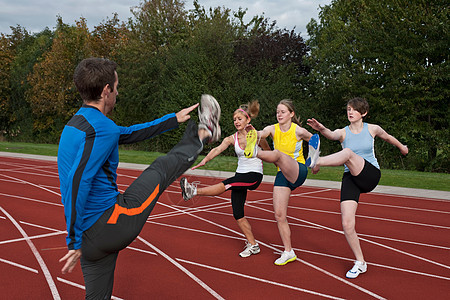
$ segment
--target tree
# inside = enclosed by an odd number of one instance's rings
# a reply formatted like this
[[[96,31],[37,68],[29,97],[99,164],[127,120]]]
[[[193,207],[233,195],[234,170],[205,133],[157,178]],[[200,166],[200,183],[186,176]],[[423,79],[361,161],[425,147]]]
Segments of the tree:
[[[433,170],[448,171],[448,143],[449,139],[448,126],[449,95],[448,88],[449,61],[448,44],[448,5],[443,1],[419,1],[355,0],[348,1],[336,0],[331,5],[323,7],[319,15],[320,25],[315,21],[308,23],[308,32],[311,38],[308,43],[312,50],[309,59],[311,68],[309,92],[321,107],[320,118],[327,118],[327,125],[331,127],[341,127],[344,122],[343,117],[335,117],[336,111],[344,111],[345,102],[349,97],[358,96],[366,97],[371,105],[368,122],[378,123],[410,147],[410,153],[404,162],[408,168],[415,168],[419,170]],[[399,157],[389,146],[379,144],[377,154],[383,166],[401,167]]]

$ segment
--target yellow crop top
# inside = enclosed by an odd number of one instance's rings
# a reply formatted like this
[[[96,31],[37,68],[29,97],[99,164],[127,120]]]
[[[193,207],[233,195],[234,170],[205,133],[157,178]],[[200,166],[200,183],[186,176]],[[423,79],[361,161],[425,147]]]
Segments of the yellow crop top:
[[[292,157],[296,161],[305,164],[305,159],[303,153],[303,140],[297,140],[296,133],[296,129],[298,125],[292,122],[290,129],[284,133],[280,129],[279,122],[273,126],[275,126],[275,130],[273,138],[274,145],[274,149],[276,149]]]

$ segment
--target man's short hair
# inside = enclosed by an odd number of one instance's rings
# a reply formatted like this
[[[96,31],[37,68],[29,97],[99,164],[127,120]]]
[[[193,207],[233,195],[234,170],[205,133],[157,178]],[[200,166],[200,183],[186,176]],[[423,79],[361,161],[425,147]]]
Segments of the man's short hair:
[[[116,63],[110,60],[102,58],[87,58],[80,62],[76,68],[73,77],[74,83],[84,102],[97,101],[100,99],[104,87],[108,85],[112,92],[116,78],[115,72],[117,67]]]

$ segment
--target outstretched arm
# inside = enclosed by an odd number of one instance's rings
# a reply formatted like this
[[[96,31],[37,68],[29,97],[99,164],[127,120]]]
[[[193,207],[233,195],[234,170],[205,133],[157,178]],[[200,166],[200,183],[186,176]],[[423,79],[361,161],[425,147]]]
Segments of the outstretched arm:
[[[224,139],[220,145],[212,149],[207,155],[200,163],[193,167],[192,166],[192,170],[205,165],[207,162],[211,160],[217,156],[225,150],[231,145],[234,144],[234,140],[233,136],[229,136]]]
[[[345,131],[342,129],[337,129],[333,131],[327,128],[322,124],[315,119],[313,118],[312,118],[307,120],[307,124],[313,128],[314,130],[318,131],[324,136],[328,139],[333,140],[339,140],[342,142],[345,136],[344,135]]]
[[[405,145],[404,145],[393,136],[389,134],[383,129],[378,125],[373,124],[369,124],[369,130],[375,138],[376,135],[385,141],[397,147],[403,155],[404,155],[408,154],[409,150],[407,146]]]

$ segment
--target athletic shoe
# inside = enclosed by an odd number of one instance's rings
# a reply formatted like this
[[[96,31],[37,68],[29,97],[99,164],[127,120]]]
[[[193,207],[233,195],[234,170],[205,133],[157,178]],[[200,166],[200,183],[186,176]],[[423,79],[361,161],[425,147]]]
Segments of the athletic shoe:
[[[180,179],[180,184],[183,198],[186,201],[190,199],[196,195],[197,189],[197,185],[194,183],[190,184],[185,177],[184,177]]]
[[[359,261],[355,261],[355,263],[351,270],[350,270],[346,273],[346,277],[352,279],[356,278],[359,274],[364,273],[367,271],[367,264],[364,262]]]
[[[213,96],[204,93],[201,97],[201,104],[198,109],[199,113],[199,129],[205,129],[210,132],[211,136],[209,142],[211,143],[219,140],[221,136],[221,131],[219,123],[221,112],[220,106],[217,101]]]
[[[256,157],[257,153],[257,144],[256,146],[257,138],[257,131],[254,129],[252,129],[247,133],[246,138],[246,146],[244,151],[244,155],[247,159],[248,158]]]
[[[239,253],[239,256],[244,257],[248,257],[253,254],[257,254],[260,252],[260,248],[257,242],[255,245],[253,245],[248,242],[246,242],[246,245],[243,251]]]
[[[288,263],[296,260],[297,258],[294,251],[292,249],[290,252],[284,251],[283,252],[279,258],[274,262],[276,266],[277,265],[284,265]]]
[[[313,168],[316,164],[319,157],[320,151],[319,152],[320,144],[320,139],[318,134],[314,134],[310,139],[309,142],[309,149],[308,156],[306,160],[305,165],[310,168]]]

